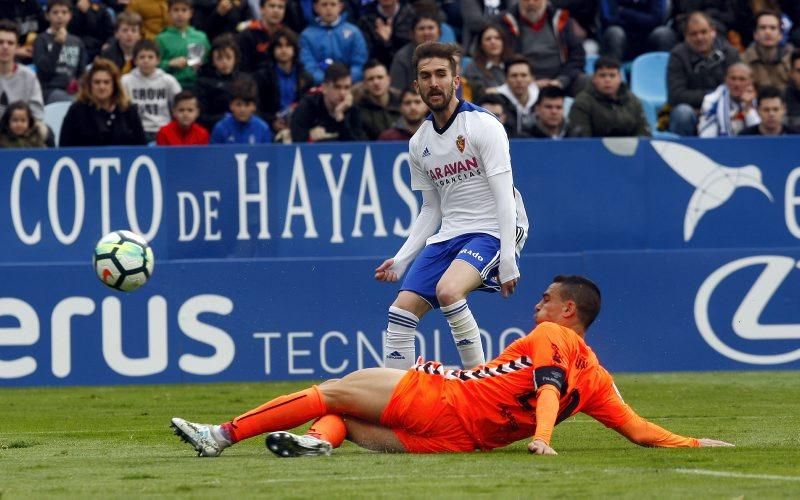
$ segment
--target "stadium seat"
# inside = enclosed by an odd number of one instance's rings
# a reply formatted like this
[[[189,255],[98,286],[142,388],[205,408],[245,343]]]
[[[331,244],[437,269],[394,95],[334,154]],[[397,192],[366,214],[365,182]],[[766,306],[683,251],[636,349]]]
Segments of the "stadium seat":
[[[463,56],[461,62],[461,71],[463,72],[469,65],[472,62],[472,58],[468,56]]]
[[[568,117],[569,113],[570,110],[574,102],[574,98],[568,96],[564,98],[563,111],[565,117]]]
[[[631,71],[631,90],[642,102],[651,125],[655,124],[657,112],[667,101],[667,77],[666,73],[669,56],[669,52],[651,52],[639,56],[633,61]]]
[[[590,75],[594,73],[594,67],[595,63],[598,58],[598,55],[586,55],[585,61],[584,72]]]
[[[56,102],[46,105],[44,108],[44,122],[52,131],[54,135],[55,145],[58,146],[60,132],[64,118],[72,102]]]

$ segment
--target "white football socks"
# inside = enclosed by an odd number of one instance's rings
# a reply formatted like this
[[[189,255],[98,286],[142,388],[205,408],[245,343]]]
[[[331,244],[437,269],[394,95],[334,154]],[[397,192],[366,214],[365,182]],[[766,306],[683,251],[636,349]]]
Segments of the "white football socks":
[[[405,370],[411,367],[415,360],[415,339],[414,335],[420,319],[412,313],[403,309],[392,306],[390,306],[388,316],[388,323],[384,348],[384,366],[388,368],[395,368]]]
[[[442,306],[441,309],[449,325],[460,356],[463,368],[467,369],[471,369],[485,362],[481,338],[477,323],[474,318],[467,304],[466,298],[448,306]]]

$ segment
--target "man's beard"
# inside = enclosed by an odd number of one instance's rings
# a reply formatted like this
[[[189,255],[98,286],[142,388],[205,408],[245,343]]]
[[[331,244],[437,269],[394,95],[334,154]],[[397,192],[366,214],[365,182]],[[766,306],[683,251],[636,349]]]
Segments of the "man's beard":
[[[442,100],[441,104],[435,105],[431,103],[430,99],[432,91],[429,91],[427,96],[424,97],[423,100],[430,110],[434,112],[438,112],[447,109],[449,103],[452,99],[454,91],[454,89],[451,85],[450,89],[434,91],[437,95],[442,96]]]

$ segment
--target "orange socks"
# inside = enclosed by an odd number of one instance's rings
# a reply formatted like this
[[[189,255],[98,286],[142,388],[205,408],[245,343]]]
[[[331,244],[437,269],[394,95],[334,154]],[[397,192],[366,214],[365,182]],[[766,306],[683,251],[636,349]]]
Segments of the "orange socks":
[[[313,419],[326,415],[327,409],[323,397],[316,385],[310,388],[291,394],[278,397],[222,425],[222,429],[228,433],[233,443],[268,432],[291,429]]]
[[[346,438],[347,432],[345,424],[342,418],[338,415],[333,414],[329,414],[317,419],[312,425],[306,434],[331,443],[334,448],[338,448]]]

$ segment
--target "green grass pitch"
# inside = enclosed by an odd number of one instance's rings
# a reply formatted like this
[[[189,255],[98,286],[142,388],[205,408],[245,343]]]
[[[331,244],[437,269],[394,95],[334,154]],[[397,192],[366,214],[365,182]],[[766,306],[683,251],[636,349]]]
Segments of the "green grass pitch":
[[[635,446],[582,414],[556,426],[552,443],[559,457],[537,457],[527,454],[524,441],[494,452],[427,456],[375,454],[347,443],[330,457],[278,459],[267,452],[260,437],[228,449],[221,457],[200,459],[168,429],[169,417],[179,416],[198,422],[220,422],[275,396],[304,386],[296,383],[255,383],[64,388],[0,389],[0,495],[1,499],[50,497],[111,498],[167,497],[371,498],[381,497],[482,498],[800,498],[800,372],[623,374],[615,377],[623,396],[640,414],[676,432],[697,437],[713,437],[736,443],[736,449],[648,449]]]

